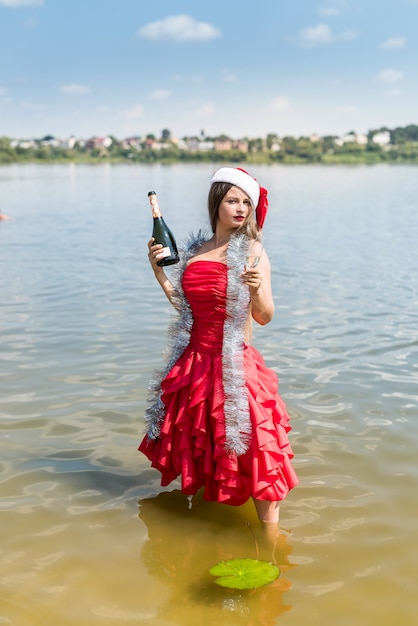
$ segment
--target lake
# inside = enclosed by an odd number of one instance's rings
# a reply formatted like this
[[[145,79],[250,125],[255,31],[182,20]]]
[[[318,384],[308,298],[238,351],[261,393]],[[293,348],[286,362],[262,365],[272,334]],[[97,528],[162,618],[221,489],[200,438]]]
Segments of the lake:
[[[253,166],[249,171],[269,190],[270,210],[265,227],[265,245],[272,264],[276,314],[270,325],[255,329],[253,342],[280,378],[280,392],[292,417],[290,438],[295,454],[294,464],[301,481],[281,506],[281,535],[274,543],[261,534],[251,502],[236,508],[205,502],[197,495],[191,508],[173,484],[168,490],[159,487],[159,475],[136,449],[143,434],[148,381],[161,359],[170,311],[148,265],[146,245],[153,225],[146,192],[156,189],[164,216],[179,240],[206,223],[206,194],[214,165],[13,165],[0,167],[0,209],[12,219],[0,222],[0,475],[1,481],[0,624],[19,626],[112,626],[148,623],[154,626],[191,625],[371,626],[415,626],[418,549],[416,516],[418,427],[418,169],[413,166]],[[275,583],[254,591],[230,591],[216,586],[207,570],[221,559],[257,557],[277,563],[282,573]]]

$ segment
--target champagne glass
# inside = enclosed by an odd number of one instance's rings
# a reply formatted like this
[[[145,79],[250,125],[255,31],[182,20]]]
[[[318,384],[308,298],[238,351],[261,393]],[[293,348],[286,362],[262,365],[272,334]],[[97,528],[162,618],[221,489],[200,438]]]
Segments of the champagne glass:
[[[256,267],[257,267],[258,264],[261,256],[247,255],[246,258],[245,266],[246,270],[252,269]]]
[[[245,266],[246,272],[247,270],[256,268],[259,263],[260,259],[263,250],[263,246],[260,251],[255,251],[254,244],[248,249],[247,254],[245,261]]]

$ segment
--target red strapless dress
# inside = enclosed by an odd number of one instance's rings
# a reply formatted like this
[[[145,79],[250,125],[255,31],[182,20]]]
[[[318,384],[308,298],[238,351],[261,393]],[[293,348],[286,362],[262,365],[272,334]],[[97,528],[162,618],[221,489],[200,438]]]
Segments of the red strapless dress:
[[[165,486],[181,475],[182,492],[191,496],[204,486],[204,499],[240,506],[252,496],[258,499],[276,501],[284,499],[289,490],[299,482],[289,460],[294,457],[287,436],[290,429],[285,404],[278,394],[277,374],[266,366],[262,357],[256,349],[248,345],[244,346],[244,365],[252,428],[252,442],[244,455],[227,454],[225,450],[225,420],[223,407],[224,397],[222,381],[222,343],[226,301],[227,269],[225,264],[211,261],[193,261],[186,269],[183,276],[183,290],[193,313],[193,325],[190,343],[162,383],[162,397],[166,411],[159,438],[151,441],[146,435],[138,448],[162,474],[161,484]]]

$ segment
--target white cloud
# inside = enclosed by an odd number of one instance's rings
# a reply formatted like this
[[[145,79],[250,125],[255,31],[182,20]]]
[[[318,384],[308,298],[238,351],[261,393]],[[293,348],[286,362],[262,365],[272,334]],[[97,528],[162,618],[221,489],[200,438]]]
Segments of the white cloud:
[[[0,96],[5,96],[7,92],[7,89],[0,86]]]
[[[79,84],[69,84],[60,87],[60,92],[65,94],[68,95],[83,95],[89,93],[90,93],[91,89],[87,86]]]
[[[405,47],[406,39],[405,37],[391,37],[381,43],[379,47],[383,49],[397,49]]]
[[[179,42],[201,40],[199,41],[215,39],[221,35],[220,30],[206,22],[199,22],[189,15],[184,14],[175,16],[169,16],[161,20],[147,24],[138,31],[138,36],[155,41],[160,40],[169,40]]]
[[[154,100],[159,100],[159,101],[167,99],[170,95],[170,90],[158,89],[152,92],[149,97]]]
[[[208,102],[203,104],[195,111],[195,116],[199,118],[205,118],[213,116],[216,112],[215,107],[212,102]]]
[[[307,27],[303,29],[299,32],[299,38],[302,43],[306,45],[314,45],[318,44],[331,43],[334,39],[331,30],[328,25],[324,24],[319,24],[314,27]]]
[[[134,120],[132,119],[137,119],[143,116],[144,112],[144,108],[142,105],[138,104],[133,107],[125,112],[126,118],[129,119]]]
[[[290,109],[290,103],[287,97],[282,96],[278,96],[270,102],[269,107],[270,111],[274,112],[275,113],[282,113]]]
[[[312,47],[317,45],[333,43],[339,41],[350,41],[356,38],[358,34],[356,30],[347,30],[337,35],[333,34],[331,28],[326,24],[322,23],[312,27],[307,27],[298,32],[298,39],[301,44],[306,47]]]
[[[3,6],[15,8],[22,6],[43,6],[43,0],[0,0],[0,6]]]
[[[402,80],[404,76],[403,72],[391,69],[383,70],[376,75],[375,76],[375,80],[386,83],[393,83]]]

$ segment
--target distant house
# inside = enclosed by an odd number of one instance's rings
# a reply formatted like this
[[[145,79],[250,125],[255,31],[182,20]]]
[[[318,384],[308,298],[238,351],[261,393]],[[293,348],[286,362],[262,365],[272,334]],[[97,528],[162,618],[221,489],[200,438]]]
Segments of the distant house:
[[[154,140],[151,146],[152,149],[155,150],[160,151],[158,150],[168,149],[171,147],[171,143],[155,141]]]
[[[199,139],[195,137],[189,137],[191,138],[187,138],[186,141],[187,150],[194,152],[197,152],[199,148]]]
[[[356,143],[360,144],[361,145],[367,145],[368,141],[368,137],[366,135],[362,134],[357,134],[356,137]]]
[[[10,142],[10,147],[14,149],[15,148],[25,149],[36,148],[36,142],[31,139],[29,140],[15,139]]]
[[[52,147],[56,148],[61,147],[61,141],[51,136],[46,136],[40,141],[40,145],[46,147]]]
[[[225,136],[221,136],[215,139],[213,149],[216,151],[228,151],[233,149],[238,150],[242,152],[247,153],[249,148],[248,141],[239,139],[237,140],[233,140]]]
[[[199,152],[209,152],[214,150],[215,144],[213,141],[209,141],[208,140],[204,141],[200,141],[198,144],[198,148]]]
[[[388,131],[382,131],[375,133],[372,137],[372,141],[377,144],[383,147],[386,146],[390,143],[390,132]]]
[[[232,149],[233,148],[233,144],[232,140],[227,137],[223,136],[220,137],[216,139],[215,140],[215,146],[214,146],[216,151],[227,151]]]
[[[70,136],[69,138],[62,140],[60,140],[60,147],[64,149],[73,149],[75,145],[77,142],[77,140],[75,136]]]
[[[139,137],[135,136],[133,137],[129,137],[124,139],[121,143],[123,148],[128,149],[132,148],[138,151],[140,151],[142,148],[141,144],[143,140]]]
[[[358,134],[354,133],[349,133],[335,140],[335,144],[340,147],[347,143],[356,143],[360,145],[365,145],[368,143],[368,139],[366,135]]]
[[[90,150],[95,149],[105,149],[109,148],[112,144],[112,138],[108,136],[104,137],[93,137],[86,142],[86,149]]]
[[[244,153],[247,153],[248,151],[248,141],[242,140],[238,140],[233,142],[233,148],[238,150]]]

